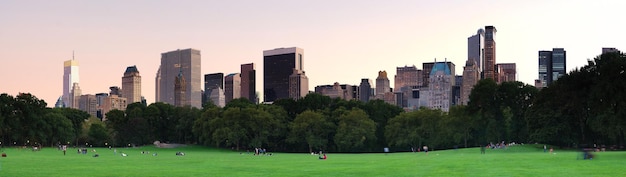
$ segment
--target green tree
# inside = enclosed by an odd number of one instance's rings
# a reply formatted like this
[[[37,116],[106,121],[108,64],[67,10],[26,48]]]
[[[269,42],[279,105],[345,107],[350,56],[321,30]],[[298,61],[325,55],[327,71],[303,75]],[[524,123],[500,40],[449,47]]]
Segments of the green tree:
[[[334,140],[339,150],[344,151],[362,150],[365,146],[367,141],[375,142],[376,138],[375,134],[376,130],[376,123],[372,120],[369,117],[365,111],[355,108],[348,113],[343,115],[339,118],[339,122]]]
[[[297,115],[294,121],[289,124],[289,135],[287,141],[291,143],[307,143],[309,152],[314,152],[314,149],[326,149],[328,146],[328,139],[329,135],[333,132],[336,126],[326,117],[322,113],[315,111],[308,110],[301,113]]]

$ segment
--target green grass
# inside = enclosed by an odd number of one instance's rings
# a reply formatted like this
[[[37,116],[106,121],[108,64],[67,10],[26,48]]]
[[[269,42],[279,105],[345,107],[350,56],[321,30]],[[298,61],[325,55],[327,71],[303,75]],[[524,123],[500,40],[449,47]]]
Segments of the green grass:
[[[118,148],[115,156],[113,150],[102,148],[96,149],[100,157],[92,157],[93,151],[85,155],[75,153],[77,149],[69,148],[66,156],[54,148],[46,148],[35,153],[27,149],[5,148],[1,150],[9,156],[0,160],[0,177],[25,176],[172,176],[569,176],[626,176],[625,160],[626,152],[597,152],[594,160],[576,160],[580,153],[575,151],[564,151],[556,150],[554,154],[544,153],[542,149],[530,146],[517,146],[504,150],[488,150],[482,156],[478,148],[452,150],[432,151],[427,155],[423,153],[394,153],[342,154],[328,153],[328,160],[318,160],[316,156],[303,153],[276,153],[272,156],[241,155],[237,152],[200,147],[187,147],[172,149],[159,149],[152,147],[130,148]],[[158,156],[142,155],[142,151],[158,152]],[[185,152],[186,156],[175,156],[176,151]],[[120,156],[121,151],[127,153],[127,157]]]

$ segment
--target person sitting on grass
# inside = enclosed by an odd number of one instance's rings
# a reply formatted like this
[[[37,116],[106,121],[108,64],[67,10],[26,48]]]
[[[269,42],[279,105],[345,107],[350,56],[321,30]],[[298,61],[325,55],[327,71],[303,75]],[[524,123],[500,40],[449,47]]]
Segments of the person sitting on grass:
[[[322,160],[326,160],[327,158],[326,154],[324,152],[323,156],[319,156],[319,159]]]

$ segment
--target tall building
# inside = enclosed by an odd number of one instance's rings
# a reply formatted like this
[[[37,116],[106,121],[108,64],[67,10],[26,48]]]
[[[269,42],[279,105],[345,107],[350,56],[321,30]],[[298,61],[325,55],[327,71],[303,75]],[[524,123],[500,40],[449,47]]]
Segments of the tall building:
[[[213,74],[208,74],[204,75],[204,88],[205,100],[210,100],[214,101],[212,102],[217,105],[216,99],[215,101],[211,99],[212,95],[212,94],[216,94],[219,92],[213,93],[211,92],[215,89],[221,89],[223,94],[224,86],[224,74],[222,73],[211,73]],[[222,97],[224,97],[223,95],[222,93]]]
[[[497,31],[495,27],[493,26],[486,26],[485,29],[484,47],[484,51],[483,72],[484,78],[489,78],[495,80],[493,81],[497,81],[496,64],[496,47],[495,36]]]
[[[516,72],[516,64],[514,63],[498,63],[496,66],[497,70],[498,80],[497,78],[498,83],[507,82],[517,81]]]
[[[128,103],[142,102],[141,101],[141,77],[138,70],[136,66],[131,66],[127,67],[122,78],[122,93],[123,97],[127,98]]]
[[[541,83],[540,85],[544,87],[549,86],[552,82],[557,80],[560,77],[566,74],[566,51],[562,48],[553,48],[553,51],[539,51],[538,58],[538,71],[539,79]]]
[[[182,70],[181,70],[178,75],[175,79],[174,88],[174,105],[178,107],[188,106],[189,104],[186,99],[187,83],[183,74]]]
[[[72,89],[70,93],[70,104],[69,104],[71,108],[79,109],[79,101],[81,93],[81,90],[78,83],[75,82],[73,85]]]
[[[376,97],[380,99],[384,99],[382,97],[385,93],[390,92],[391,92],[390,83],[389,79],[388,79],[386,71],[380,71],[378,72],[378,76],[376,79],[376,89],[375,87],[376,93]]]
[[[181,71],[186,82],[184,100],[185,103],[181,105],[189,105],[197,108],[201,107],[202,96],[201,89],[202,80],[201,67],[201,55],[199,50],[193,49],[185,49],[183,50],[177,50],[164,53],[161,54],[161,63],[157,72],[157,76],[155,77],[156,85],[155,89],[156,93],[155,97],[157,102],[162,102],[175,105],[175,86],[176,78]]]
[[[104,116],[103,107],[104,103],[107,98],[109,94],[107,93],[99,93],[95,94],[96,99],[97,109],[96,117],[102,119]]]
[[[234,99],[240,98],[241,96],[241,78],[239,73],[234,73],[226,76],[225,77],[224,93],[225,95],[225,103],[227,104]]]
[[[74,58],[71,59],[73,60],[68,60],[64,62],[63,86],[63,97],[62,95],[64,107],[65,106],[70,106],[73,99],[73,98],[70,93],[72,89],[74,83],[79,83],[79,65],[78,61],[74,60]]]
[[[86,112],[92,116],[92,117],[96,117],[97,115],[98,107],[97,103],[97,99],[95,95],[88,94],[86,95],[81,95],[79,99],[79,109]]]
[[[107,113],[112,110],[116,110],[115,109],[124,111],[126,109],[127,105],[127,103],[126,98],[120,97],[117,96],[119,95],[110,95],[104,99],[103,104],[102,106],[101,104],[102,114],[102,120],[105,121],[106,121],[106,113]]]
[[[55,108],[61,108],[66,107],[63,102],[62,96],[60,97],[59,97],[55,104]]]
[[[485,45],[484,47],[485,35],[485,30],[483,29],[479,29],[476,34],[468,38],[468,60],[473,60],[478,68],[479,74],[482,70],[482,62],[484,55]]]
[[[365,103],[369,101],[371,96],[372,94],[373,96],[371,84],[369,79],[365,78],[364,78],[360,80],[362,81],[361,82],[359,86],[358,95],[358,99],[363,102]]]
[[[415,66],[406,66],[404,67],[397,67],[396,70],[396,74],[394,78],[394,89],[397,91],[404,87],[419,86],[421,85],[423,76],[422,75],[422,70],[417,69]]]
[[[304,71],[293,69],[293,73],[289,78],[289,98],[296,100],[297,100],[304,97],[308,94],[308,77],[306,76]]]
[[[431,109],[439,109],[447,113],[452,103],[452,88],[454,80],[454,75],[452,75],[450,69],[447,64],[442,62],[437,62],[439,63],[435,63],[430,73],[430,76],[428,90],[429,90],[428,105]]]
[[[241,67],[241,97],[249,100],[254,103],[258,103],[256,92],[256,71],[254,63],[250,63],[246,64],[242,64]]]
[[[293,47],[291,48],[278,48],[276,49],[263,51],[264,60],[263,58],[264,80],[264,102],[272,102],[279,99],[289,98],[289,78],[293,73],[294,68],[295,69],[303,72],[303,49]]]
[[[467,105],[469,101],[469,97],[474,86],[475,85],[477,84],[480,79],[480,74],[479,69],[475,60],[471,59],[468,59],[465,66],[464,67],[463,76],[463,80],[461,86],[461,91],[460,104],[463,105]]]
[[[456,74],[455,69],[455,64],[449,61],[440,62],[434,61],[436,62],[426,62],[422,64],[423,66],[423,81],[422,86],[427,87],[428,87],[430,78],[431,72],[433,68],[436,63],[446,63],[453,76]]]

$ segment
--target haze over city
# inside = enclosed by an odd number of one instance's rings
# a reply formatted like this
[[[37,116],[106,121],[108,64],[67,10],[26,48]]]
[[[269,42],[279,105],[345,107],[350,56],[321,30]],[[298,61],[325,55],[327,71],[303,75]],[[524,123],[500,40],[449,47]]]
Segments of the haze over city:
[[[21,92],[29,92],[46,101],[51,108],[62,93],[63,62],[74,57],[80,64],[80,85],[83,94],[107,93],[110,86],[121,86],[121,79],[126,67],[136,65],[142,77],[142,94],[150,104],[155,100],[155,77],[162,53],[179,49],[195,48],[201,51],[202,74],[222,72],[226,74],[239,72],[241,64],[253,63],[257,65],[257,90],[263,94],[263,51],[284,47],[298,47],[304,49],[304,70],[309,79],[309,91],[318,85],[327,85],[335,82],[358,85],[361,78],[375,79],[379,71],[386,70],[389,74],[392,86],[396,67],[415,65],[422,70],[422,63],[447,60],[456,63],[456,74],[461,75],[467,56],[467,38],[475,34],[478,29],[491,25],[496,27],[496,56],[498,63],[516,63],[518,80],[531,85],[537,77],[538,51],[564,48],[567,52],[567,70],[582,66],[601,53],[602,46],[626,50],[626,26],[621,22],[626,1],[559,1],[494,1],[335,1],[86,1],[9,1],[0,1],[0,92],[15,95]]]

